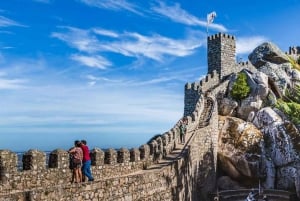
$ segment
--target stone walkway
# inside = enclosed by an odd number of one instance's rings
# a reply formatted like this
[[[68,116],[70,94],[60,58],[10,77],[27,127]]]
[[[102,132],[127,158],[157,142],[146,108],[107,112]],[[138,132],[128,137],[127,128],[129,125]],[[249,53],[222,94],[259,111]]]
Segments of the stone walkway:
[[[167,165],[173,161],[177,158],[183,153],[187,150],[189,142],[196,131],[197,129],[190,131],[188,130],[185,138],[186,142],[183,144],[182,144],[178,141],[177,145],[176,143],[176,148],[164,158],[158,161],[158,163],[150,166],[150,167],[147,168],[147,170],[152,169],[158,169],[162,167],[163,166]],[[204,109],[200,115],[199,121],[198,128],[202,128],[208,125],[211,117],[211,111],[213,110],[214,106],[213,100],[210,98],[206,98],[204,104]]]
[[[186,142],[183,144],[182,145],[179,141],[176,145],[175,149],[164,158],[160,160],[155,164],[154,164],[149,167],[148,167],[146,171],[151,170],[159,169],[163,167],[164,166],[166,166],[171,163],[178,158],[186,151],[188,150],[188,145],[191,138],[195,132],[195,130],[191,131],[188,131],[185,138]]]

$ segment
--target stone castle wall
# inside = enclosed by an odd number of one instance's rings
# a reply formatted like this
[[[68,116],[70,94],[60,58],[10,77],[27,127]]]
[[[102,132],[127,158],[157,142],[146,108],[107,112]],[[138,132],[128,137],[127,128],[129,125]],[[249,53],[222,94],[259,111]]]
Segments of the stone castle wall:
[[[178,146],[179,128],[179,122],[169,131],[160,136],[157,136],[148,143],[134,149],[129,150],[122,148],[118,150],[108,149],[105,152],[98,148],[91,150],[92,165],[92,169],[95,180],[94,182],[79,184],[70,184],[71,172],[69,168],[69,159],[67,151],[58,149],[51,152],[48,161],[46,161],[46,153],[36,150],[30,150],[23,155],[23,169],[17,170],[17,154],[7,150],[0,150],[0,201],[16,200],[33,201],[38,201],[49,200],[54,201],[58,200],[77,201],[82,200],[86,201],[97,200],[113,201],[136,200],[191,200],[195,201],[200,200],[209,200],[206,196],[208,191],[212,191],[215,185],[215,173],[216,166],[214,158],[214,144],[211,140],[216,138],[216,133],[217,119],[212,118],[209,126],[199,129],[195,132],[196,128],[199,123],[199,117],[204,108],[203,97],[197,101],[195,109],[190,116],[187,116],[189,122],[188,129],[192,136],[186,146],[178,157],[168,161],[166,164],[158,165],[156,159],[162,159]],[[212,116],[217,116],[217,109],[214,109]]]
[[[14,190],[20,190],[28,188],[45,187],[60,184],[64,184],[69,182],[71,178],[71,172],[69,169],[69,155],[67,151],[58,149],[51,152],[48,161],[46,161],[46,153],[36,150],[30,150],[23,155],[23,162],[21,171],[17,169],[18,163],[16,154],[8,150],[0,150],[0,179],[1,183],[0,188],[0,192],[10,192]],[[91,150],[92,168],[94,177],[100,179],[124,175],[125,174],[129,174],[145,168],[155,162],[155,156],[160,157],[167,154],[176,147],[174,146],[178,140],[179,130],[177,123],[170,131],[152,140],[150,144],[145,144],[139,147],[130,150],[123,148],[118,150],[110,149],[106,150],[105,152],[98,148]]]
[[[198,82],[191,83],[187,83],[185,86],[184,108],[184,116],[186,116],[191,115],[194,111],[196,107],[197,101],[198,103],[199,98],[201,98],[201,93],[203,96],[203,93],[212,88],[216,87],[219,83],[220,82],[219,75],[217,72],[218,71],[212,71],[212,73],[211,74],[207,74],[203,79]]]

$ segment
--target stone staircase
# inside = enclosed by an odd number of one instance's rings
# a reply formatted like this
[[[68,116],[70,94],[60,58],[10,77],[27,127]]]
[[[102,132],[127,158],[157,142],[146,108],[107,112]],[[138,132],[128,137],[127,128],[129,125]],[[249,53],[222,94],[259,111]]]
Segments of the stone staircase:
[[[209,125],[209,121],[211,117],[214,106],[214,100],[212,98],[208,97],[207,97],[203,100],[205,101],[204,104],[204,108],[201,114],[199,119],[199,123],[198,128],[202,128]]]
[[[297,201],[296,195],[290,192],[281,190],[270,189],[266,189],[262,192],[261,192],[258,198],[258,201],[262,201],[263,199],[263,195],[267,195],[269,201]],[[218,193],[219,197],[219,201],[245,201],[246,198],[252,189],[241,189],[239,190],[229,190],[221,191]],[[258,189],[255,189],[255,192],[258,192]]]

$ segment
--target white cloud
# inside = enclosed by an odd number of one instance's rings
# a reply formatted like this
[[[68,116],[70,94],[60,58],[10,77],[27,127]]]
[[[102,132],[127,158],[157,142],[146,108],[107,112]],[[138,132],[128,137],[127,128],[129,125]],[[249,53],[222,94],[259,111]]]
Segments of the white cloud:
[[[24,84],[28,81],[27,80],[21,79],[12,79],[4,78],[0,78],[0,90],[6,89],[4,90],[11,89],[17,89],[24,88]]]
[[[52,37],[57,38],[65,42],[70,46],[79,50],[80,51],[89,52],[87,53],[92,53],[100,49],[97,47],[99,44],[99,42],[95,36],[91,34],[89,30],[85,30],[72,27],[60,27],[69,30],[69,32],[67,33],[61,33],[55,32],[51,34]]]
[[[164,87],[133,87],[123,86],[122,83],[116,83],[108,88],[107,85],[100,85],[92,87],[86,87],[78,85],[71,85],[42,86],[27,88],[17,93],[12,92],[1,99],[1,104],[0,125],[24,125],[33,128],[37,125],[63,125],[67,127],[71,125],[89,125],[94,124],[98,126],[105,124],[115,125],[119,122],[130,124],[135,124],[142,121],[144,126],[149,128],[149,124],[154,122],[161,123],[174,124],[181,115],[181,111],[177,109],[182,107],[182,95],[174,94],[174,92],[164,89]],[[50,129],[46,127],[43,132]],[[100,126],[98,132],[102,133]]]
[[[102,45],[103,50],[109,51],[121,54],[125,56],[138,57],[143,56],[158,61],[163,62],[164,56],[168,55],[173,56],[178,56],[180,57],[189,55],[193,53],[196,48],[201,46],[202,44],[200,40],[196,38],[191,37],[187,37],[187,39],[181,40],[176,40],[162,36],[158,35],[146,36],[136,33],[125,33],[123,36],[123,40],[119,41],[112,42]]]
[[[93,75],[87,75],[86,78],[91,81],[103,81],[111,83],[123,83],[126,81],[119,79],[111,79],[104,77],[97,77]]]
[[[90,6],[106,9],[115,10],[126,10],[134,13],[139,15],[143,15],[142,13],[138,11],[137,6],[125,0],[80,0],[81,2],[86,4]]]
[[[93,29],[93,31],[97,34],[105,36],[108,36],[113,38],[117,38],[119,37],[119,33],[118,35],[117,33],[110,30],[101,29],[97,28]]]
[[[102,41],[95,36],[94,29],[88,30],[84,30],[76,28],[70,27],[63,27],[69,30],[65,33],[52,33],[52,36],[66,42],[70,46],[87,53],[111,52],[121,54],[125,56],[140,58],[138,57],[144,57],[163,62],[163,60],[167,55],[180,57],[189,55],[193,54],[194,50],[199,47],[203,45],[205,39],[203,37],[203,33],[197,32],[191,33],[185,38],[187,39],[177,40],[159,35],[155,34],[148,36],[137,33],[131,32],[126,32],[122,34],[118,34],[119,37],[114,40],[108,41]],[[114,32],[106,30],[106,33],[114,33]]]
[[[162,15],[171,19],[172,21],[180,23],[191,26],[198,26],[205,27],[207,26],[207,22],[199,19],[196,17],[190,14],[186,11],[181,8],[180,6],[181,5],[177,3],[172,6],[167,6],[164,2],[160,1],[159,2],[159,6],[154,6],[153,5],[152,10]],[[226,32],[227,30],[223,25],[212,23],[214,24],[210,24],[209,27],[215,30],[222,32]]]
[[[146,85],[156,84],[161,83],[168,82],[173,80],[177,78],[173,77],[158,77],[160,78],[151,79],[153,80],[148,80],[140,82],[136,82],[135,85],[141,86]]]
[[[258,46],[269,39],[265,38],[267,37],[261,36],[254,36],[250,37],[238,37],[236,43],[236,50],[237,54],[247,54],[251,52]]]
[[[111,62],[110,62],[106,59],[105,58],[98,55],[99,56],[87,56],[74,54],[74,55],[71,56],[71,60],[72,59],[81,63],[82,64],[87,66],[90,67],[102,69],[106,69],[107,67],[112,65]]]
[[[0,16],[0,27],[16,26],[23,26],[24,28],[24,25],[22,25],[19,23],[11,19],[7,18],[3,16]]]

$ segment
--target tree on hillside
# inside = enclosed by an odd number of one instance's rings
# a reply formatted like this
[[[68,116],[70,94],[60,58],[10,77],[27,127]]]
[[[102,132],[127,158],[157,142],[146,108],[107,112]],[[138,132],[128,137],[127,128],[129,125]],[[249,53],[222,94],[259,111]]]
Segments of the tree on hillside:
[[[248,85],[247,81],[247,77],[245,73],[241,72],[242,73],[238,73],[237,78],[234,83],[231,91],[231,95],[235,100],[239,101],[245,98],[249,95],[250,91],[250,87]]]

